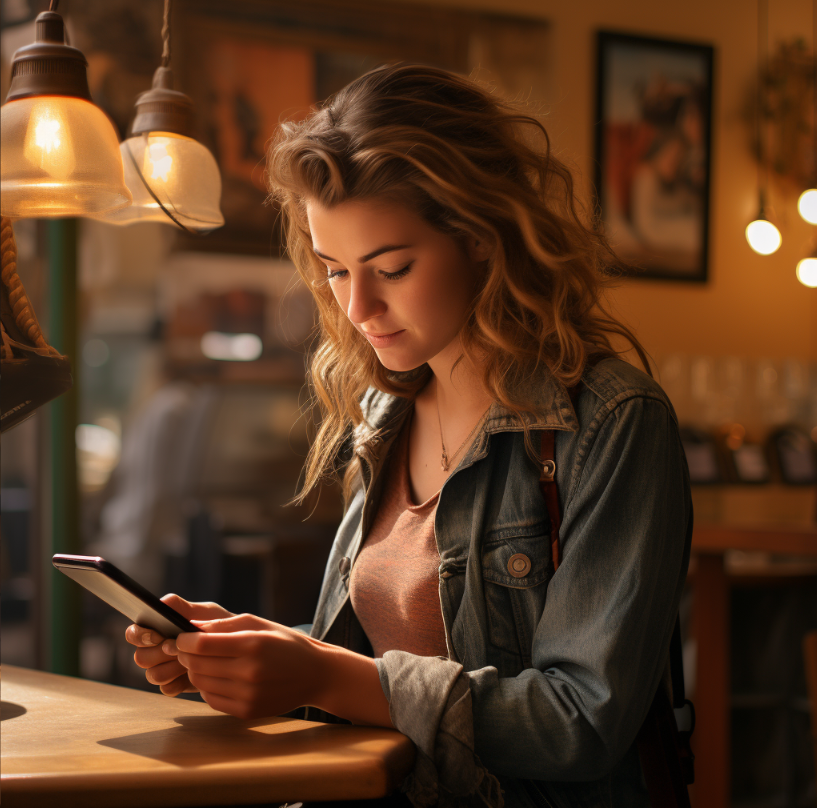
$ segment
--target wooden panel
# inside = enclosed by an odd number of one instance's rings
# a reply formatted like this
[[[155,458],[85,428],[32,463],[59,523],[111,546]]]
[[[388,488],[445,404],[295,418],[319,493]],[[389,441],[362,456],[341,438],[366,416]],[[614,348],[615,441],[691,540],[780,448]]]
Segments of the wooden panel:
[[[697,661],[695,699],[697,722],[692,738],[697,780],[691,790],[696,808],[728,808],[730,801],[730,776],[729,709],[730,681],[729,654],[729,589],[721,555],[701,555],[697,561],[693,610],[693,632],[697,646]]]
[[[212,710],[207,704],[5,665],[2,677],[2,793],[5,808],[49,806],[72,807],[221,805],[304,800],[370,799],[392,793],[410,771],[414,757],[413,742],[395,730],[274,718],[245,721]]]
[[[817,527],[767,526],[755,528],[712,525],[701,525],[694,528],[692,540],[692,550],[699,553],[723,553],[728,550],[757,551],[788,555],[817,556]]]

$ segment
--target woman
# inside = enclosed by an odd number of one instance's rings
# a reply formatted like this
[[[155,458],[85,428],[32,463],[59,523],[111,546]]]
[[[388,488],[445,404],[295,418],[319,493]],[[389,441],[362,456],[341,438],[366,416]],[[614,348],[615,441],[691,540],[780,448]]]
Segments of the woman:
[[[352,82],[302,122],[282,124],[269,153],[269,185],[283,212],[290,255],[317,302],[322,340],[311,360],[310,376],[324,415],[309,456],[299,503],[323,477],[342,471],[345,509],[329,558],[313,625],[295,629],[169,595],[164,599],[206,629],[159,645],[161,638],[133,626],[127,631],[138,663],[167,696],[196,688],[214,709],[242,717],[288,715],[398,728],[416,742],[416,765],[402,787],[413,804],[639,806],[648,804],[634,739],[667,668],[667,654],[688,563],[692,518],[688,474],[672,405],[651,375],[644,351],[630,331],[607,312],[600,293],[614,275],[615,258],[600,235],[581,223],[569,171],[551,154],[544,127],[463,78],[428,66],[383,66]],[[550,519],[539,484],[541,431],[554,429],[556,476],[562,517],[559,569],[551,562]],[[610,338],[624,338],[635,348],[648,374],[620,360]]]

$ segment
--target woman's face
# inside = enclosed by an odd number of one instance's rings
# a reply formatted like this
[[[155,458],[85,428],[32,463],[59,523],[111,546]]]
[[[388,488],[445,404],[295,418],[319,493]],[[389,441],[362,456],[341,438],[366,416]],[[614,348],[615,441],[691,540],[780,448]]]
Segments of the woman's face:
[[[479,261],[486,257],[473,239],[465,248],[459,241],[438,231],[405,205],[387,200],[350,200],[328,208],[310,200],[306,207],[314,250],[326,265],[330,287],[341,309],[362,334],[399,334],[389,340],[370,340],[382,364],[390,370],[405,372],[437,358],[452,353],[451,364],[459,355],[458,336],[476,288]]]

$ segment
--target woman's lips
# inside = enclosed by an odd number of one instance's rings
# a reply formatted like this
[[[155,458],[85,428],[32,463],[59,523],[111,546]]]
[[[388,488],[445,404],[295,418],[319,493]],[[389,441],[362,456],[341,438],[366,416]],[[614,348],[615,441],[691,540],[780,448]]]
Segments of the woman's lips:
[[[376,347],[387,347],[399,339],[404,332],[404,329],[390,334],[378,335],[371,334],[364,332],[365,335],[372,345]]]

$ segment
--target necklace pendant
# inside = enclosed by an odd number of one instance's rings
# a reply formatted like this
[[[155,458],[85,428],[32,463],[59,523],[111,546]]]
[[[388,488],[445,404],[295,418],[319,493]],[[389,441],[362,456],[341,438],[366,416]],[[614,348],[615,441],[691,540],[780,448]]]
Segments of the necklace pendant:
[[[449,467],[449,460],[446,453],[444,452],[443,451],[442,457],[441,466],[444,471],[448,471]]]

